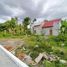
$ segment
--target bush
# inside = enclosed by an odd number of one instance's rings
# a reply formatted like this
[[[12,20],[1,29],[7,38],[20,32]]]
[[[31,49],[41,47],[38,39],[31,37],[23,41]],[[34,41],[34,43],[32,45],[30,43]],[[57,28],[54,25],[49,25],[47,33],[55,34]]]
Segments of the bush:
[[[39,55],[39,52],[35,51],[32,51],[30,55],[31,56],[33,60]]]
[[[45,60],[44,62],[43,60],[44,67],[55,67],[55,64],[56,63],[52,62]]]

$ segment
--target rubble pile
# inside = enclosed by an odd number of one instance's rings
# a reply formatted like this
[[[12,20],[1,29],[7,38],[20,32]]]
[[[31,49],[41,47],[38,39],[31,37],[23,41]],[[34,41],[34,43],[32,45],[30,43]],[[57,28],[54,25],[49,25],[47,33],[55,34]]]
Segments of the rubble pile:
[[[37,64],[42,61],[42,59],[50,61],[55,61],[61,59],[59,57],[52,54],[49,54],[45,52],[43,53],[39,53],[39,54],[33,61],[32,58],[30,55],[25,55],[27,54],[22,53],[18,55],[18,58],[28,64],[36,65]]]
[[[36,59],[35,57],[35,62],[38,63],[40,62],[42,58],[45,60],[51,61],[55,61],[61,59],[59,57],[52,54],[49,54],[45,52],[44,53],[40,53],[38,57]]]

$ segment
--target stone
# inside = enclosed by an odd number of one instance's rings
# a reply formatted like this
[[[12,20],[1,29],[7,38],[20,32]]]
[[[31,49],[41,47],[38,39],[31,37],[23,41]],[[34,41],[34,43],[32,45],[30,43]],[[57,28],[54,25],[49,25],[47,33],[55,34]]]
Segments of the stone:
[[[35,58],[35,62],[38,63],[40,62],[43,57],[43,54],[41,52],[37,58]]]
[[[43,54],[43,57],[48,60],[48,56],[45,54]]]
[[[29,55],[25,55],[24,60],[25,63],[30,64],[34,64],[34,60],[33,62],[32,59]]]

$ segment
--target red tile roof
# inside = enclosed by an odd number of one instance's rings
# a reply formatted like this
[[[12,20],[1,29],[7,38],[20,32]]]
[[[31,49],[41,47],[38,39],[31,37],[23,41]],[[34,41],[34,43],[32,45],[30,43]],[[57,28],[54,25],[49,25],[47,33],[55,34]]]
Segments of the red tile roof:
[[[60,23],[58,22],[62,20],[60,19],[53,19],[55,20],[48,21],[44,21],[42,24],[42,28],[44,28],[53,27],[54,23]]]

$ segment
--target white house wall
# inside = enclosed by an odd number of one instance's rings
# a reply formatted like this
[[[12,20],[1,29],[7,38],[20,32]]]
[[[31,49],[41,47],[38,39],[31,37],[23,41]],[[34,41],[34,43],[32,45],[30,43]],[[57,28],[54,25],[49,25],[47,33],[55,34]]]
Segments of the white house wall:
[[[56,23],[56,25],[55,23],[52,29],[53,31],[53,35],[57,36],[59,34],[60,30],[60,23]]]
[[[52,35],[58,36],[57,35],[59,34],[60,30],[60,24],[58,23],[56,24],[53,25],[55,26],[48,28],[43,28],[42,32],[43,32],[44,35],[50,35],[50,31],[52,28]]]
[[[42,32],[43,32],[44,35],[50,35],[50,29],[52,29],[52,27],[50,28],[43,28]]]
[[[34,32],[35,30],[37,35],[38,33],[40,35],[42,30],[40,26],[36,26],[38,27],[34,27]]]
[[[57,29],[53,29],[53,35],[57,36],[59,34],[59,30]]]

